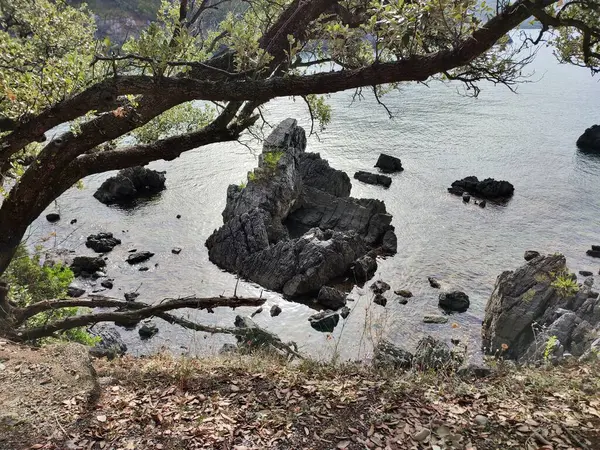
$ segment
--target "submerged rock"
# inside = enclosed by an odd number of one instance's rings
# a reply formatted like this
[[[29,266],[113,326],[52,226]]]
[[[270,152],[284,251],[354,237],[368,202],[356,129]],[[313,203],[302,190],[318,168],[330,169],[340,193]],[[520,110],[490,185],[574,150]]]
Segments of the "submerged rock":
[[[147,260],[154,256],[154,253],[147,251],[143,251],[139,252],[133,253],[129,255],[126,261],[131,265],[146,261]]]
[[[580,149],[589,151],[600,152],[600,125],[593,125],[584,132],[578,139],[576,144]]]
[[[448,190],[451,194],[463,196],[463,200],[465,199],[464,194],[467,193],[474,196],[486,199],[501,201],[505,201],[512,197],[514,193],[514,186],[510,183],[506,181],[497,181],[491,178],[480,181],[474,176],[470,176],[452,183],[452,186]]]
[[[467,310],[470,305],[470,301],[468,296],[464,292],[458,291],[454,291],[446,293],[441,293],[439,296],[439,306],[444,309],[451,311],[459,312],[463,312]]]
[[[569,274],[564,256],[560,254],[537,257],[515,271],[503,272],[498,278],[493,292],[487,304],[482,328],[483,346],[485,352],[492,354],[502,354],[503,357],[524,362],[560,359],[565,352],[579,357],[590,347],[594,335],[600,330],[600,304],[596,297],[590,297],[591,288],[586,285],[577,285],[573,278],[574,274]]]
[[[76,256],[70,266],[75,276],[83,276],[90,277],[95,273],[99,271],[106,266],[105,260],[99,257],[81,256]]]
[[[364,183],[374,185],[380,185],[387,188],[391,185],[392,179],[387,176],[363,171],[359,171],[354,174],[354,178]]]
[[[327,286],[323,286],[320,290],[318,294],[317,300],[320,305],[328,309],[336,310],[342,307],[346,304],[345,294],[337,289]]]
[[[399,172],[404,170],[402,166],[401,161],[399,158],[388,155],[381,153],[374,167],[381,169],[380,170],[385,173],[392,173]]]
[[[94,251],[98,253],[104,253],[112,251],[115,246],[121,244],[121,240],[113,236],[113,233],[107,233],[103,232],[95,235],[91,235],[87,237],[86,243],[86,247],[90,248]]]
[[[312,328],[320,332],[332,332],[339,323],[339,314],[334,311],[327,310],[313,315],[308,318],[310,324]]]
[[[165,173],[156,171],[140,166],[122,169],[117,175],[109,178],[105,181],[102,184],[94,194],[95,198],[104,204],[127,203],[141,197],[155,194],[165,189]]]
[[[376,262],[364,257],[370,250],[383,248],[383,237],[392,230],[391,218],[380,200],[349,198],[351,184],[347,175],[332,168],[316,154],[305,153],[306,139],[304,131],[293,119],[287,119],[278,126],[266,140],[257,166],[244,189],[236,185],[229,186],[223,217],[224,225],[213,233],[206,242],[210,260],[222,268],[291,297],[316,293],[331,280],[345,275],[353,268],[354,277],[365,280],[376,271]],[[386,247],[393,247],[392,237],[388,234]]]
[[[394,292],[395,294],[405,298],[409,298],[413,297],[413,295],[411,291],[403,289],[399,289],[401,290],[395,290]]]

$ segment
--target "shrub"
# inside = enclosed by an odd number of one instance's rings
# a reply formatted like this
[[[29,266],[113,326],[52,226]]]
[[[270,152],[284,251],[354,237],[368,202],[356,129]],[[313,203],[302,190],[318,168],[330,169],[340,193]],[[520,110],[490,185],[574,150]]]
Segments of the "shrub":
[[[567,273],[557,274],[551,285],[561,297],[565,298],[570,297],[574,295],[579,291],[579,287],[576,281]]]

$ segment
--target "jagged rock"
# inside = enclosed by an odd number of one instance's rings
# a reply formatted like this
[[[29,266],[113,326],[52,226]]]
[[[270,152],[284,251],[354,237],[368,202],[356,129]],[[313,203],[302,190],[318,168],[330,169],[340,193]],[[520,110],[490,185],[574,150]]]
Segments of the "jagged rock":
[[[121,240],[114,237],[112,233],[100,233],[88,236],[86,243],[86,247],[90,248],[94,251],[98,253],[104,253],[112,251],[115,246],[121,244]]]
[[[106,266],[105,260],[99,257],[81,256],[76,256],[70,266],[75,276],[90,276]]]
[[[391,185],[392,179],[387,176],[363,171],[359,171],[354,174],[354,178],[364,183],[374,185],[380,185],[387,188]]]
[[[401,161],[399,158],[388,155],[381,153],[374,167],[379,168],[382,172],[387,173],[392,173],[399,172],[404,170],[402,166]]]
[[[101,202],[108,205],[116,203],[128,203],[140,197],[155,194],[165,189],[165,177],[164,172],[159,172],[143,167],[138,166],[121,170],[116,176],[108,178],[98,189],[94,194],[94,197]]]
[[[317,293],[329,280],[345,275],[352,266],[358,279],[373,275],[375,260],[361,260],[370,250],[382,246],[385,234],[387,251],[391,252],[393,227],[382,201],[367,199],[356,199],[349,197],[351,184],[346,174],[334,169],[317,155],[305,153],[306,140],[304,130],[291,118],[280,124],[266,140],[258,164],[245,188],[233,185],[228,188],[226,206],[223,212],[224,225],[213,233],[206,242],[210,260],[219,266],[273,290],[281,292],[291,297]]]
[[[440,289],[441,287],[440,283],[433,277],[428,277],[428,280],[431,287],[436,289]]]
[[[365,255],[354,262],[352,269],[352,271],[354,278],[357,283],[363,283],[370,279],[375,273],[377,269],[377,264],[374,258],[367,255]]]
[[[319,291],[317,299],[318,303],[322,306],[328,309],[336,310],[342,307],[346,304],[345,294],[337,289],[327,286],[323,286]]]
[[[381,294],[376,294],[373,300],[374,303],[385,307],[387,303],[387,299]]]
[[[370,285],[370,290],[375,293],[378,294],[382,294],[387,291],[390,290],[390,285],[382,280],[378,280],[376,281]]]
[[[114,286],[113,280],[105,280],[101,282],[101,286],[106,288],[108,289],[112,289]]]
[[[50,213],[46,215],[46,218],[48,222],[52,223],[56,222],[60,220],[60,215],[56,213]]]
[[[149,321],[145,321],[142,325],[138,331],[139,335],[142,340],[146,340],[151,338],[158,333],[159,330],[157,326],[154,322]]]
[[[444,309],[452,311],[460,312],[464,312],[468,309],[470,305],[470,301],[468,296],[464,292],[458,291],[454,291],[446,293],[441,293],[439,296],[439,306]]]
[[[452,194],[462,196],[466,193],[481,198],[493,200],[505,201],[514,195],[514,186],[510,183],[506,181],[497,181],[490,178],[480,181],[474,176],[470,176],[452,183],[452,186],[447,190]]]
[[[347,306],[343,306],[339,311],[340,314],[343,319],[346,319],[349,315],[351,311]]]
[[[270,313],[271,317],[275,317],[281,314],[282,310],[280,306],[279,308],[279,305],[273,305],[270,310]]]
[[[536,251],[535,251],[530,250],[526,251],[524,255],[524,259],[527,261],[531,261],[531,260],[536,258],[541,255],[540,254],[540,253]]]
[[[70,285],[67,289],[67,294],[69,297],[76,298],[81,297],[86,291],[78,286]]]
[[[373,363],[378,367],[391,367],[395,369],[409,369],[412,367],[413,355],[409,352],[397,346],[386,340],[381,340],[374,350]]]
[[[320,332],[333,332],[333,331],[339,322],[339,315],[337,312],[326,310],[313,315],[308,318],[310,324],[312,328]]]
[[[409,298],[413,297],[413,295],[411,291],[403,289],[399,290],[395,290],[394,292],[395,294],[405,298]]]
[[[426,336],[419,341],[413,359],[413,366],[418,369],[423,371],[432,370],[446,370],[451,371],[457,369],[462,362],[462,356],[451,351],[447,344],[430,336]]]
[[[493,292],[486,307],[482,330],[484,351],[492,354],[502,352],[503,357],[521,361],[539,361],[543,359],[558,360],[566,352],[578,357],[588,349],[591,342],[588,332],[600,322],[600,305],[597,299],[590,296],[590,286],[573,284],[571,289],[566,290],[555,287],[554,282],[559,275],[563,280],[572,279],[573,274],[569,275],[564,256],[559,254],[537,257],[513,272],[509,271],[502,273],[498,278]]]
[[[576,144],[580,149],[589,151],[600,152],[600,125],[593,125],[584,132],[578,139]]]
[[[436,324],[444,324],[448,322],[448,318],[445,316],[426,315],[423,319],[423,323]]]
[[[153,256],[154,256],[154,253],[147,251],[143,251],[139,252],[133,253],[129,255],[126,261],[130,264],[132,265],[138,263],[143,262],[149,259]]]
[[[111,359],[124,355],[127,351],[127,347],[121,337],[120,333],[115,329],[106,325],[96,325],[88,331],[93,337],[99,337],[100,341],[95,344],[89,351],[91,355],[98,358],[104,357]]]
[[[140,294],[136,292],[130,292],[124,294],[125,300],[131,302],[131,301],[135,301],[139,296]]]

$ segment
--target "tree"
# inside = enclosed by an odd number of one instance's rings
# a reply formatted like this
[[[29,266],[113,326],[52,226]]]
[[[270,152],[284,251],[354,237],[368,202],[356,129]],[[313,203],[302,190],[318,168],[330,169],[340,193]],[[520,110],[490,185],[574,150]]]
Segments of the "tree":
[[[486,80],[512,87],[520,79],[523,67],[530,61],[536,45],[548,40],[556,46],[559,60],[589,68],[594,74],[600,70],[600,3],[596,0],[534,0],[500,1],[494,9],[474,0],[248,0],[244,15],[228,14],[216,30],[207,32],[201,25],[204,14],[227,6],[228,0],[181,0],[176,4],[163,3],[156,21],[121,48],[114,48],[108,40],[94,42],[94,24],[86,8],[73,8],[58,0],[0,0],[0,169],[7,192],[0,208],[0,275],[6,270],[29,224],[57,197],[87,175],[176,158],[183,152],[214,143],[234,140],[259,122],[263,105],[275,97],[296,96],[304,98],[312,118],[326,123],[330,112],[320,95],[350,89],[371,89],[380,104],[383,93],[403,82],[424,82],[434,79],[458,81],[476,95],[478,81]],[[31,312],[64,305],[129,308],[121,313],[139,319],[138,306],[80,300],[41,303],[29,312],[16,309],[4,300],[4,320],[12,316],[11,328],[19,327]],[[537,37],[516,48],[510,44],[506,34],[533,16],[543,25]],[[227,302],[219,298],[167,304],[176,307],[256,304],[256,300],[231,299]],[[68,121],[71,130],[46,141],[47,131]],[[136,144],[122,144],[125,136],[135,136]],[[191,106],[193,101],[205,101],[204,109]],[[149,314],[165,312],[154,308]],[[102,320],[117,320],[109,315]]]

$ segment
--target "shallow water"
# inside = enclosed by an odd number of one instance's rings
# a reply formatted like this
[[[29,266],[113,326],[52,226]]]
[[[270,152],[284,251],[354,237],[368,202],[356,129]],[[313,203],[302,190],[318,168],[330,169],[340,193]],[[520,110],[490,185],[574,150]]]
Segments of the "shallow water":
[[[591,243],[600,243],[600,156],[581,153],[574,143],[587,126],[600,122],[600,83],[585,70],[557,64],[549,49],[542,49],[532,66],[535,82],[519,86],[517,95],[502,87],[485,86],[477,100],[457,94],[455,85],[407,85],[385,99],[395,116],[394,120],[370,97],[352,104],[352,91],[332,95],[333,119],[326,131],[310,138],[307,151],[319,152],[334,167],[351,175],[358,170],[371,170],[381,151],[401,158],[406,171],[395,175],[389,190],[353,182],[352,196],[384,199],[398,235],[398,255],[379,262],[378,278],[390,283],[393,289],[408,288],[415,294],[405,307],[390,299],[386,308],[372,304],[368,290],[354,289],[351,316],[330,335],[314,331],[306,319],[313,311],[304,305],[288,302],[275,293],[264,291],[267,303],[255,320],[287,341],[296,340],[302,351],[317,357],[329,357],[337,351],[344,358],[368,358],[372,341],[384,335],[410,348],[423,333],[462,338],[473,352],[479,347],[480,322],[497,275],[520,266],[525,249],[564,253],[572,270],[599,270],[600,262],[584,255]],[[111,231],[124,242],[109,255],[108,275],[115,278],[115,288],[105,293],[117,296],[139,287],[140,300],[158,301],[164,297],[232,295],[236,278],[209,263],[204,241],[220,224],[228,184],[241,182],[257,162],[254,154],[238,143],[225,143],[189,152],[174,161],[152,163],[151,168],[167,171],[167,188],[161,195],[130,210],[102,205],[91,196],[108,174],[88,177],[83,190],[71,189],[48,210],[58,210],[64,219],[52,226],[41,217],[32,227],[32,241],[56,232],[44,245],[68,247],[86,255],[85,236],[97,231]],[[140,342],[136,332],[122,332],[134,353],[148,353],[165,346],[176,352],[213,352],[230,338],[193,333],[161,323],[161,332],[150,341]],[[491,205],[481,209],[445,192],[452,181],[471,175],[508,180],[515,185],[515,197],[505,206]],[[437,291],[429,287],[427,276],[437,276],[445,289],[462,289],[472,298],[469,312],[453,316],[447,325],[423,325],[423,314],[438,314]],[[268,120],[272,125],[287,117],[295,117],[309,130],[308,115],[303,102],[284,99],[269,103]],[[219,310],[212,314],[187,310],[184,315],[209,324],[232,325],[235,314],[249,314],[250,308],[236,311]],[[130,248],[155,252],[146,273],[124,262]],[[253,283],[239,282],[239,295],[260,295],[262,289]],[[279,317],[271,319],[267,310],[276,302],[284,309]],[[172,255],[172,247],[183,247],[181,255]],[[72,218],[78,218],[76,225],[68,225]]]

